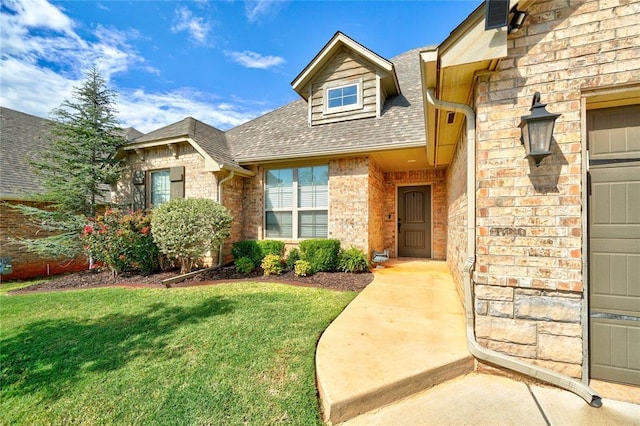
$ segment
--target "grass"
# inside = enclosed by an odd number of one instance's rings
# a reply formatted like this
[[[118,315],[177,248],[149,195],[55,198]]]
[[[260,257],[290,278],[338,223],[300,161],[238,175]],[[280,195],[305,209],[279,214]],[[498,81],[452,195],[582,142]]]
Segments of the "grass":
[[[263,283],[234,283],[222,285],[165,290],[155,289],[136,290],[112,288],[7,296],[1,298],[0,368],[0,424],[142,424],[146,425],[199,424],[268,424],[281,423],[304,425],[321,423],[315,385],[314,360],[315,345],[320,334],[353,298],[355,293]]]

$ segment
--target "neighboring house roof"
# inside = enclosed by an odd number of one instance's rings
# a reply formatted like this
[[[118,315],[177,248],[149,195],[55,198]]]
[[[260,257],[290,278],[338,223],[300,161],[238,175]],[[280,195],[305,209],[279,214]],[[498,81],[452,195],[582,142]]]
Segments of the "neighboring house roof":
[[[51,129],[52,121],[3,107],[0,107],[0,196],[4,199],[26,199],[29,193],[37,193],[43,190],[39,177],[34,174],[28,161],[37,158],[50,142]]]
[[[51,142],[51,134],[53,121],[0,106],[0,197],[4,199],[24,199],[31,195],[40,193],[44,190],[40,179],[33,171],[29,162],[36,159],[44,152]],[[138,137],[144,134],[133,128],[123,129],[123,136],[128,140],[134,137]]]
[[[325,124],[309,127],[308,122],[308,106],[304,100],[298,100],[230,130],[225,133],[235,160],[239,163],[249,163],[292,158],[366,152],[424,146],[425,140],[421,86],[419,53],[422,48],[408,51],[392,59],[402,91],[399,95],[387,98],[380,118],[369,118]]]
[[[133,140],[144,135],[145,134],[136,129],[132,127],[128,127],[128,128],[123,129],[123,135],[128,142]]]

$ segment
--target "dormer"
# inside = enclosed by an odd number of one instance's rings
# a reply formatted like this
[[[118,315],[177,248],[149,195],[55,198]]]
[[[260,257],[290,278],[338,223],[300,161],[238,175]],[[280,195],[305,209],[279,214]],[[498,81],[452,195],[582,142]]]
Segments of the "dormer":
[[[308,121],[310,126],[364,118],[380,118],[386,98],[400,94],[400,88],[393,63],[383,58],[338,31],[332,38],[296,78],[291,84],[293,88],[308,104]]]

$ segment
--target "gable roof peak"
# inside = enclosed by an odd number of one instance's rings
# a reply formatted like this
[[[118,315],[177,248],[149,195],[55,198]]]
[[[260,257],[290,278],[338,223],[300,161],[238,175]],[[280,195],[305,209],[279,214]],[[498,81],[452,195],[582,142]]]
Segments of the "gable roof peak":
[[[388,75],[386,84],[393,89],[390,94],[398,94],[401,92],[393,62],[386,59],[339,31],[337,31],[329,41],[295,79],[291,83],[293,88],[303,99],[308,100],[308,95],[307,86],[335,54],[343,48],[346,48],[360,55],[377,68],[383,71]]]

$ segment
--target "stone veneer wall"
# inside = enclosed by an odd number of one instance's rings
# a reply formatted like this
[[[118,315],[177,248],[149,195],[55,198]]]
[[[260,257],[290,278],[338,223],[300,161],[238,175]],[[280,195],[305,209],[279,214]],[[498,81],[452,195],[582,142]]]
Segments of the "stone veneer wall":
[[[442,169],[428,170],[405,171],[399,172],[384,172],[385,193],[384,202],[384,226],[385,248],[389,248],[392,257],[397,257],[397,222],[396,217],[397,195],[397,186],[424,185],[430,184],[432,188],[432,259],[445,259],[447,247],[447,204],[446,171]],[[388,218],[391,213],[391,219]]]
[[[448,208],[447,221],[447,263],[454,279],[458,293],[463,304],[464,304],[464,293],[462,275],[464,273],[463,269],[467,256],[467,162],[467,145],[466,138],[460,140],[457,145],[453,159],[447,170],[446,180],[447,184],[447,204]]]
[[[508,38],[508,56],[500,62],[497,72],[480,80],[477,87],[477,216],[478,246],[476,272],[476,333],[479,340],[485,346],[576,377],[581,377],[583,361],[583,301],[586,296],[582,272],[584,258],[582,225],[583,203],[582,137],[585,120],[581,112],[581,98],[586,90],[640,83],[640,28],[638,24],[639,2],[608,0],[580,1],[555,0],[533,3],[528,9],[529,15],[524,27]],[[521,115],[528,115],[533,94],[539,91],[550,112],[563,114],[556,123],[551,155],[538,168],[525,159],[518,126]]]

